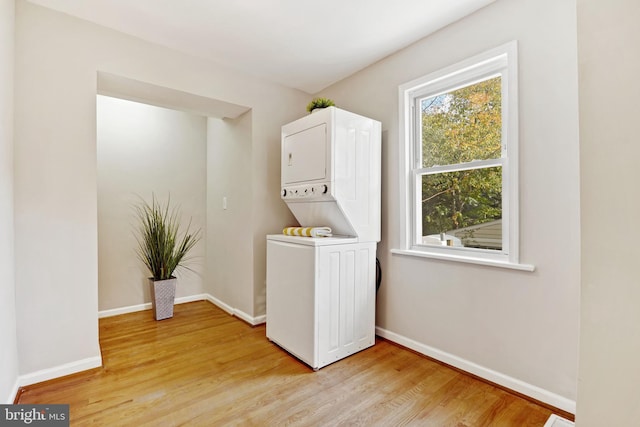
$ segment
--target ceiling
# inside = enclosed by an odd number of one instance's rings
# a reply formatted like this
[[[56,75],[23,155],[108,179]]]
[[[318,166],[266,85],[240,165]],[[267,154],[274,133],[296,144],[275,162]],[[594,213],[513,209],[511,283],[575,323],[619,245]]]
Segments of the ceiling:
[[[34,3],[78,17],[171,48],[211,60],[242,72],[313,94],[441,28],[485,6],[495,0],[136,0],[29,0]]]

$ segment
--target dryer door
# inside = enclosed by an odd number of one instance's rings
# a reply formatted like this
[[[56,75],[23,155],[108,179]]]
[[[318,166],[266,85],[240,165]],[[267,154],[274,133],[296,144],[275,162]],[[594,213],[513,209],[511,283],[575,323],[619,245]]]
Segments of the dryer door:
[[[321,180],[326,179],[327,137],[327,126],[325,123],[304,130],[294,134],[285,136],[282,145],[282,185],[284,185]]]

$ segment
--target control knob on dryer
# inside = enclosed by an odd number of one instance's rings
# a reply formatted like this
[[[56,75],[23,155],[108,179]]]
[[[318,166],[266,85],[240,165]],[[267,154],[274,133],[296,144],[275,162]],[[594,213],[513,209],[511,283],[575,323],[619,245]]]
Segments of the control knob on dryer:
[[[281,193],[282,197],[286,197],[287,195],[287,191],[286,189],[282,189]]]
[[[322,194],[326,194],[328,190],[328,186],[325,184],[322,185],[323,191],[322,189]]]

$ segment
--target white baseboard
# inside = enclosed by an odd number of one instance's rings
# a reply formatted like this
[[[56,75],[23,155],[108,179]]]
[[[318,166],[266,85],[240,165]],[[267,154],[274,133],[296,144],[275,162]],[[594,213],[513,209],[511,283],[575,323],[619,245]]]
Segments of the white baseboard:
[[[242,311],[234,308],[225,303],[209,294],[207,294],[207,300],[220,308],[226,312],[241,319],[246,322],[253,326],[255,326],[266,322],[266,315],[264,315],[253,317]]]
[[[98,313],[98,318],[102,318],[135,312],[141,311],[148,310],[152,308],[152,303],[150,302],[136,305],[100,311]],[[179,304],[203,300],[207,300],[208,294],[197,294],[188,296],[175,298],[175,304]]]
[[[253,326],[257,325],[266,323],[266,313],[265,315],[257,316],[253,318],[254,320]]]
[[[16,378],[16,380],[9,395],[4,402],[4,404],[13,404],[19,390],[19,378]]]
[[[232,307],[210,294],[205,293],[182,297],[175,298],[175,304],[179,304],[204,300],[208,301],[217,306],[229,314],[239,318],[253,326],[267,322],[266,321],[266,315],[263,315],[255,317],[249,315],[241,310]],[[149,303],[145,303],[136,305],[100,311],[98,313],[98,318],[103,318],[140,311],[151,309],[153,304]]]
[[[152,304],[150,303],[141,304],[113,309],[98,311],[98,318],[104,318],[109,317],[135,312],[147,310],[152,308]]]
[[[92,357],[73,362],[23,375],[18,378],[18,386],[25,386],[49,380],[102,366],[102,360],[101,356]],[[16,387],[16,393],[18,391]]]
[[[199,294],[175,298],[175,302],[176,304],[180,304],[198,301],[208,300],[207,299],[209,295],[204,293],[203,294]]]
[[[209,294],[206,294],[206,300],[210,302],[229,314],[234,316],[234,308],[229,305]]]
[[[384,338],[420,353],[479,377],[560,409],[570,413],[575,414],[576,410],[576,402],[536,386],[476,364],[467,360],[435,348],[426,345],[390,331],[376,327],[376,334]]]
[[[256,326],[263,323],[266,323],[266,315],[264,315],[253,317],[239,310],[235,310],[233,314],[246,322],[253,326]]]

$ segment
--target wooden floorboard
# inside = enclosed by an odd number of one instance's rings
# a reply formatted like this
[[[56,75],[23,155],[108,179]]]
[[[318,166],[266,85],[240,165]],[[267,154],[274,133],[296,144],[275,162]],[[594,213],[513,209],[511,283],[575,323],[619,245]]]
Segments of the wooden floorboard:
[[[228,426],[400,426],[469,427],[492,426],[543,426],[552,412],[547,408],[381,339],[372,347],[315,372],[266,339],[264,326],[252,327],[205,301],[176,305],[173,319],[155,321],[150,310],[100,319],[100,341],[104,367],[22,388],[17,403],[69,403],[71,426]]]

